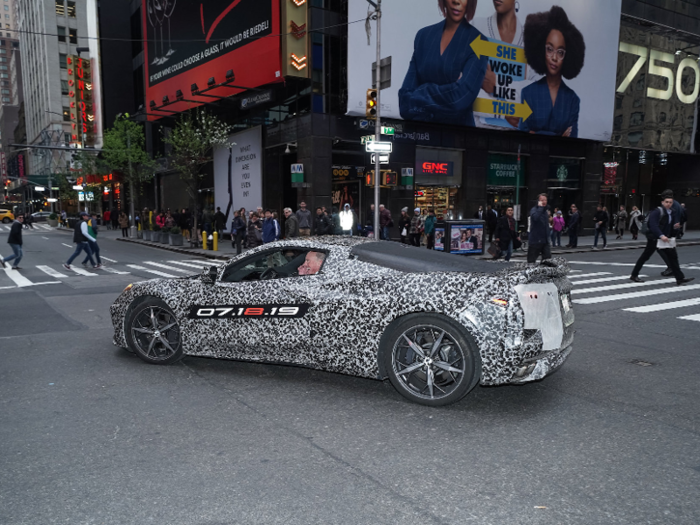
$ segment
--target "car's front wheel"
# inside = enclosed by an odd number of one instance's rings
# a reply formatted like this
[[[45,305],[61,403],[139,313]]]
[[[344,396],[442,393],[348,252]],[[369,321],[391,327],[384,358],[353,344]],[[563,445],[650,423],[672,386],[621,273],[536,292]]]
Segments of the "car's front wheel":
[[[402,319],[390,326],[382,339],[383,366],[393,385],[400,394],[412,401],[429,406],[440,406],[460,401],[478,382],[481,370],[480,359],[475,341],[468,332],[453,321],[442,316],[431,314],[413,314]]]
[[[6,217],[2,219],[2,222],[5,224],[12,222],[10,221],[12,220],[7,217]]]
[[[146,362],[153,364],[171,364],[183,358],[183,352],[180,329],[176,317],[170,308],[160,299],[153,297],[148,297],[141,300],[130,309],[125,324],[126,337],[130,349]]]

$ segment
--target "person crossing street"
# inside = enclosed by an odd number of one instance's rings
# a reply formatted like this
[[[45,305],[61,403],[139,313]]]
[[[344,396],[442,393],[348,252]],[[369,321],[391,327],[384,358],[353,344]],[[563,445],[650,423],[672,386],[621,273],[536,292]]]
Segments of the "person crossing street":
[[[95,239],[94,241],[89,240],[87,241],[91,251],[95,257],[97,264],[94,268],[102,268],[102,262],[100,256],[100,250],[96,240],[97,234],[98,229],[97,220],[97,214],[94,212],[92,212],[91,217],[88,221],[87,224],[88,233]],[[89,259],[87,255],[86,256],[82,263],[82,267],[86,267]]]
[[[85,212],[80,212],[80,220],[74,225],[74,232],[73,241],[76,245],[75,251],[64,265],[62,266],[70,271],[71,269],[70,263],[79,255],[81,251],[85,251],[92,266],[96,269],[98,268],[93,259],[91,249],[88,241],[96,242],[96,239],[89,234],[87,222],[89,215]]]
[[[8,261],[15,260],[11,269],[20,270],[19,264],[23,256],[22,245],[23,245],[22,236],[22,231],[24,219],[24,215],[20,213],[16,217],[11,227],[10,233],[8,237],[8,243],[13,250],[13,254],[5,259],[0,256],[0,264],[4,269]]]

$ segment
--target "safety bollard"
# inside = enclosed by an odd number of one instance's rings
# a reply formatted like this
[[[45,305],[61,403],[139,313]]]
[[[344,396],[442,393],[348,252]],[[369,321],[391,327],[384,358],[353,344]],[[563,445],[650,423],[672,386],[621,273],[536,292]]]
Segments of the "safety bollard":
[[[202,248],[203,250],[207,250],[207,233],[208,232],[204,231],[202,233]]]
[[[213,235],[213,245],[212,250],[214,251],[218,251],[218,232],[214,232]]]

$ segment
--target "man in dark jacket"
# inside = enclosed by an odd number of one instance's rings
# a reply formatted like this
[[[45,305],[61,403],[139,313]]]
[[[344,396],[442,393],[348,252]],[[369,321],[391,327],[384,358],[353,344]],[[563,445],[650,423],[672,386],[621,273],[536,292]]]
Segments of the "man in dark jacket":
[[[390,240],[390,231],[389,229],[393,226],[393,222],[390,210],[389,210],[381,203],[379,207],[380,223],[381,230],[380,233],[380,238],[386,240]]]
[[[498,214],[492,207],[491,205],[488,205],[487,208],[485,220],[489,235],[488,240],[490,244],[493,240],[493,236],[496,231],[498,224],[499,219]]]
[[[92,251],[89,245],[88,241],[96,242],[96,238],[89,233],[88,224],[89,215],[85,212],[81,212],[79,221],[75,222],[73,241],[76,245],[75,251],[71,256],[66,263],[63,264],[64,268],[71,270],[71,263],[83,250],[87,255],[88,259],[93,268],[97,269],[98,265],[94,261],[92,255]]]
[[[323,235],[328,235],[329,233],[330,224],[327,216],[323,211],[322,207],[317,207],[316,212],[316,217],[314,220],[314,235],[320,236]]]
[[[514,246],[514,242],[520,240],[515,228],[514,211],[512,207],[508,207],[505,216],[499,218],[495,230],[496,240],[502,253],[506,254],[505,258],[506,262],[510,260]],[[498,256],[493,259],[498,259],[500,255]]]
[[[568,228],[569,236],[569,244],[565,247],[570,248],[576,248],[578,240],[578,231],[580,223],[580,214],[575,204],[571,204],[570,215]]]
[[[648,223],[647,244],[644,251],[638,260],[632,272],[631,280],[638,283],[643,282],[639,277],[642,267],[656,250],[663,251],[669,268],[676,279],[677,285],[682,285],[695,279],[693,278],[686,278],[681,270],[675,245],[675,240],[681,228],[679,213],[673,209],[674,200],[673,194],[669,189],[662,193],[662,206],[651,211],[647,219]],[[658,242],[667,243],[673,241],[670,247],[660,247]]]
[[[538,205],[532,208],[530,212],[530,226],[527,262],[530,263],[535,263],[541,254],[543,260],[550,259],[551,255],[549,228],[549,217],[547,203],[547,194],[539,194],[538,201]]]
[[[311,230],[313,221],[311,215],[311,211],[306,208],[306,204],[303,200],[300,204],[300,207],[295,214],[299,224],[299,232],[301,236],[307,237],[311,235]]]
[[[286,219],[284,224],[285,228],[285,239],[290,239],[295,238],[299,236],[299,222],[297,216],[292,212],[291,208],[285,208],[283,211]]]
[[[265,212],[265,219],[263,222],[262,239],[264,244],[272,242],[279,240],[280,230],[278,221],[274,218],[271,210],[267,209]]]
[[[246,213],[243,209],[234,211],[234,216],[231,227],[232,245],[236,250],[236,255],[241,254],[242,250],[241,244],[247,233],[247,226],[245,218],[241,217],[241,213]]]
[[[594,244],[593,248],[597,249],[599,235],[602,235],[603,243],[603,249],[607,248],[607,240],[606,233],[609,220],[608,212],[604,211],[602,206],[598,204],[596,213],[594,217],[596,233],[595,234]]]
[[[23,242],[22,239],[22,231],[24,219],[24,215],[20,213],[17,216],[11,227],[11,230],[7,241],[13,251],[14,254],[4,259],[0,256],[0,264],[3,268],[7,267],[5,263],[14,260],[13,269],[17,270],[22,269],[18,266],[23,256],[22,246]]]
[[[225,228],[226,219],[226,215],[221,211],[220,207],[217,207],[214,216],[215,229],[219,236],[220,240]]]

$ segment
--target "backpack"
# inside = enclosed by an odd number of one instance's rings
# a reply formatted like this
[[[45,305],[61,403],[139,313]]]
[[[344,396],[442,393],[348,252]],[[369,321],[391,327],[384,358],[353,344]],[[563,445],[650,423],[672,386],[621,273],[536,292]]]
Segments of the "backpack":
[[[644,215],[641,224],[640,232],[641,234],[646,236],[650,231],[648,223],[649,215],[651,214],[651,210]],[[661,207],[656,208],[660,210],[661,210]]]

